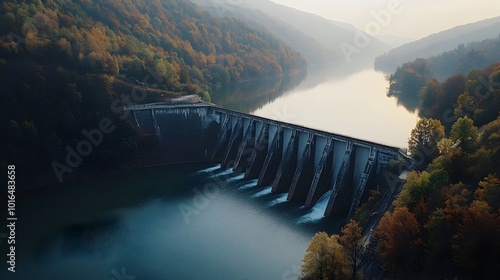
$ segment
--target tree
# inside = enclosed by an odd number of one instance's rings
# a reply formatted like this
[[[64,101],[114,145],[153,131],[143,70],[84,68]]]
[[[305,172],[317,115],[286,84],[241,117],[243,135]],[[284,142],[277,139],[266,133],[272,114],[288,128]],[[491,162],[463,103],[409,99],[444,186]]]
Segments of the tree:
[[[420,110],[419,115],[424,117],[428,117],[439,118],[439,100],[443,94],[443,91],[440,84],[436,79],[433,79],[427,83],[427,84],[422,90],[420,97]]]
[[[350,267],[351,279],[355,280],[358,271],[371,256],[368,249],[364,246],[364,242],[362,233],[362,229],[358,223],[354,220],[350,220],[350,222],[345,226],[341,230],[342,234],[339,238],[339,242],[344,248],[346,257]]]
[[[486,177],[483,181],[479,182],[479,187],[475,193],[476,199],[481,201],[485,201],[494,211],[500,209],[500,178],[494,175],[490,174],[490,175]]]
[[[417,165],[424,167],[433,159],[439,155],[439,150],[437,144],[440,140],[444,138],[444,128],[438,120],[423,118],[417,122],[415,128],[411,132],[410,138],[408,142],[409,148],[409,152],[413,159],[417,161]]]
[[[309,245],[303,260],[302,269],[302,274],[301,279],[308,280],[325,280],[342,278],[345,274],[344,270],[346,265],[344,252],[342,247],[339,243],[337,234],[330,237],[324,232],[320,232],[315,234]]]
[[[455,265],[452,259],[452,251],[451,242],[453,235],[453,228],[447,220],[446,218],[446,214],[443,209],[438,209],[430,215],[428,220],[424,225],[426,235],[425,242],[425,270],[429,279],[431,275],[436,279],[448,279],[457,275],[449,275],[449,272],[456,271]]]
[[[484,147],[481,147],[468,157],[468,166],[467,171],[475,180],[473,181],[478,181],[485,177],[489,174],[494,172],[493,167],[493,163],[490,152]]]
[[[446,154],[450,153],[453,148],[454,143],[453,140],[452,140],[448,138],[442,138],[437,144],[439,151],[440,154]]]
[[[395,207],[407,207],[413,214],[418,221],[422,221],[428,218],[428,213],[433,209],[428,209],[427,202],[431,197],[436,195],[436,191],[441,189],[449,185],[449,179],[447,173],[442,169],[433,166],[434,170],[430,171],[416,172],[412,172],[408,175],[407,180],[400,193],[394,203]]]
[[[500,215],[496,212],[492,211],[491,207],[484,201],[480,201],[476,200],[466,209],[457,233],[453,239],[453,247],[457,261],[467,272],[472,279],[495,279],[498,277],[500,264]]]
[[[472,116],[475,109],[477,105],[476,106],[477,101],[473,99],[467,91],[457,97],[457,106],[454,110],[454,114],[456,117],[471,116]]]
[[[406,207],[400,207],[395,209],[392,214],[389,212],[385,213],[378,225],[376,233],[378,240],[377,248],[381,255],[383,265],[387,268],[402,275],[397,275],[403,278],[408,274],[408,270],[412,267],[412,261],[415,257],[419,241],[419,226],[415,218],[412,213],[410,213]]]
[[[473,120],[466,116],[458,119],[453,125],[450,134],[450,139],[455,142],[455,145],[459,145],[464,151],[469,152],[473,152],[476,148],[478,144],[479,140],[479,134],[477,129],[474,125]]]
[[[497,119],[482,127],[481,130],[482,131],[480,139],[481,139],[481,146],[488,148],[490,154],[490,158],[493,160],[494,164],[493,165],[497,168],[493,171],[500,175],[500,118]]]

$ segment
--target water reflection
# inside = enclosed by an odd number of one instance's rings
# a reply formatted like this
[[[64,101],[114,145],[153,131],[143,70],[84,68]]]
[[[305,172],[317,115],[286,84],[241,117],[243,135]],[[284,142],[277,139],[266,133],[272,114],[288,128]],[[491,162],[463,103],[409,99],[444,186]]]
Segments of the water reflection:
[[[384,74],[364,65],[344,65],[310,68],[306,77],[289,77],[277,80],[256,81],[234,85],[214,94],[213,102],[222,107],[276,120],[287,122],[380,143],[400,147],[407,147],[408,136],[419,118],[411,100],[400,100],[386,96],[388,84]]]
[[[388,93],[387,96],[396,100],[398,105],[402,106],[412,113],[418,113],[418,109],[420,104],[420,100],[418,95],[407,95],[403,94],[395,95]]]
[[[311,89],[327,81],[337,80],[341,80],[355,73],[371,67],[372,62],[366,60],[366,63],[338,64],[332,64],[310,65],[307,70],[302,71],[294,75],[289,75],[261,80],[255,80],[236,83],[231,84],[216,91],[212,92],[212,102],[221,107],[245,113],[251,113],[274,101],[278,98],[299,91],[303,91]]]
[[[282,95],[290,93],[297,86],[307,78],[307,71],[303,71],[295,75],[287,75],[282,77],[265,79],[266,80],[238,82],[240,83],[233,83],[212,93],[212,102],[224,108],[230,109],[245,113],[249,113],[254,111],[271,102]]]

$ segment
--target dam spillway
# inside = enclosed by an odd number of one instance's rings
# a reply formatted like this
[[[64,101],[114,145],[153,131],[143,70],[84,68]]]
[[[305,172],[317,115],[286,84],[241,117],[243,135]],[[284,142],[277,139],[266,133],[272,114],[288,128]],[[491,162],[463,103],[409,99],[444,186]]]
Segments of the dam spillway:
[[[287,199],[299,202],[307,208],[312,208],[320,199],[324,200],[328,196],[328,202],[324,212],[324,216],[341,213],[351,216],[368,194],[368,190],[375,188],[383,177],[383,173],[389,160],[397,158],[400,154],[399,148],[305,127],[242,113],[206,104],[172,105],[160,103],[130,106],[123,108],[131,113],[131,117],[137,126],[157,135],[164,156],[163,163],[204,162],[220,163],[222,168],[231,168],[234,172],[244,174],[244,179],[257,179],[257,187],[271,186],[272,193],[287,193]]]

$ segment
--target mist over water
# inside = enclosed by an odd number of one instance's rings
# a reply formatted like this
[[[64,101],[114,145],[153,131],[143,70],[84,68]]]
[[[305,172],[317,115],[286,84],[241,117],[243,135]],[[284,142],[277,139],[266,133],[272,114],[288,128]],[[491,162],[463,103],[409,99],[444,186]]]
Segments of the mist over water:
[[[300,266],[309,241],[315,231],[326,226],[313,223],[297,223],[307,211],[292,202],[286,202],[286,194],[271,194],[271,187],[257,188],[255,180],[244,179],[242,175],[220,169],[220,165],[189,164],[150,168],[124,175],[85,182],[58,185],[24,193],[20,198],[23,222],[18,230],[18,279],[110,279],[125,275],[134,276],[138,279],[281,279],[285,273],[289,280]],[[183,207],[191,211],[183,215],[179,209]],[[217,185],[215,178],[222,182],[217,189],[212,186]],[[326,224],[336,224],[325,219]]]

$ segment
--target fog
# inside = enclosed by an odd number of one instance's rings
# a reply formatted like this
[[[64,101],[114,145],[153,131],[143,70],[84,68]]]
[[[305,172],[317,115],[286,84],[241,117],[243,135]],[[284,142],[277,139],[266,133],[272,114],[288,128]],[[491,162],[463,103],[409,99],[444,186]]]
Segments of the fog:
[[[383,26],[378,30],[376,35],[394,35],[406,38],[419,39],[431,34],[449,29],[453,27],[494,17],[500,16],[500,0],[478,0],[474,1],[466,0],[421,0],[417,1],[407,0],[313,0],[271,0],[274,2],[301,10],[316,14],[326,18],[349,23],[365,31],[370,27],[370,23],[379,16],[385,19]],[[382,16],[390,14],[389,18]]]

